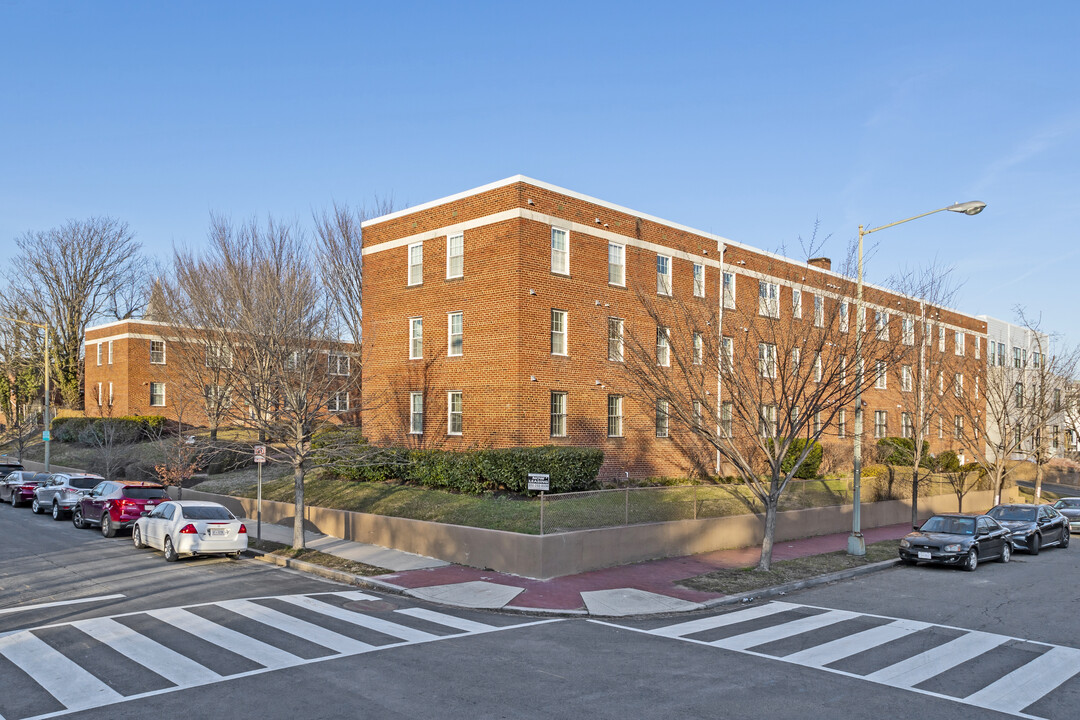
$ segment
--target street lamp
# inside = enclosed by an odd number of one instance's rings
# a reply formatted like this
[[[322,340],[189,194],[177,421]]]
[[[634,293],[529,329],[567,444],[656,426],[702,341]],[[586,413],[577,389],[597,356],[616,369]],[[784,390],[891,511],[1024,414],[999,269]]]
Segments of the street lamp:
[[[41,324],[15,318],[0,316],[2,320],[33,326],[44,330],[45,335],[44,348],[45,379],[44,398],[44,430],[43,435],[44,447],[44,472],[50,472],[50,445],[51,437],[49,412],[50,394],[50,373],[49,350],[49,330],[47,324]]]
[[[977,215],[986,207],[986,203],[979,201],[971,201],[955,204],[871,229],[865,230],[863,224],[858,227],[856,317],[856,378],[853,483],[853,510],[852,531],[848,543],[848,554],[856,556],[865,556],[865,541],[861,531],[861,474],[862,456],[861,449],[863,426],[862,387],[863,383],[862,338],[864,332],[863,293],[863,237],[872,233],[943,211],[950,211],[970,215]]]

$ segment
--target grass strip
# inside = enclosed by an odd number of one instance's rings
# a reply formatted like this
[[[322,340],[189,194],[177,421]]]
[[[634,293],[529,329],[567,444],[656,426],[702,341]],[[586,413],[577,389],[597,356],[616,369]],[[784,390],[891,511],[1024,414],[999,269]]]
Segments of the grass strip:
[[[732,595],[759,590],[896,558],[898,554],[899,539],[868,544],[866,555],[861,557],[849,556],[845,550],[787,560],[774,561],[769,572],[758,571],[752,567],[723,569],[701,575],[682,581],[681,585],[694,590]]]
[[[248,547],[264,551],[269,554],[281,556],[360,576],[377,576],[391,573],[391,570],[370,565],[307,548],[299,549],[280,543],[265,540],[259,541],[251,539]]]

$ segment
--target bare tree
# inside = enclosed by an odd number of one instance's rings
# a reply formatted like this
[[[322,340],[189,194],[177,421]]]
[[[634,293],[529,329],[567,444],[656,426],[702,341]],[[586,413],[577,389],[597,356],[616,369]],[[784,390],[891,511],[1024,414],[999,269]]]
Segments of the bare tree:
[[[967,494],[974,489],[985,475],[982,468],[973,463],[961,466],[954,470],[950,469],[943,472],[942,476],[957,498],[957,512],[963,512],[963,501]],[[971,465],[976,465],[975,469]]]
[[[799,313],[794,295],[780,294],[778,284],[744,275],[740,279],[758,291],[724,299],[724,311],[702,298],[685,298],[663,292],[664,288],[636,287],[635,295],[648,320],[645,325],[615,325],[611,336],[621,331],[620,350],[624,361],[622,374],[609,383],[655,411],[658,435],[684,434],[717,456],[718,463],[737,474],[764,509],[764,536],[758,570],[770,569],[779,502],[794,475],[827,431],[836,437],[845,413],[843,437],[850,439],[855,389],[869,390],[881,374],[904,358],[907,348],[900,343],[899,323],[884,312],[868,311],[878,324],[868,329],[854,311],[854,282],[838,278],[827,291],[800,286],[795,267],[778,262],[760,271],[800,287]],[[869,373],[855,366],[857,328],[864,327],[864,360]],[[677,444],[685,455],[689,440]]]
[[[44,397],[43,377],[44,373],[43,339],[40,333],[21,323],[0,319],[0,408],[6,421],[3,437],[4,442],[15,449],[18,458],[21,462],[28,445],[41,429],[40,415],[35,409]],[[16,318],[23,318],[25,314],[17,309]]]
[[[912,467],[911,486],[911,518],[913,526],[918,524],[918,500],[920,487],[929,479],[930,472],[924,468],[928,445],[927,440],[933,421],[944,418],[949,400],[944,390],[944,379],[948,379],[951,388],[955,374],[961,367],[956,354],[943,352],[938,337],[946,329],[939,322],[941,309],[952,305],[959,287],[953,278],[953,268],[932,261],[924,265],[904,271],[889,281],[891,287],[911,300],[909,310],[901,319],[902,342],[911,348],[910,363],[899,366],[897,376],[901,390],[900,402],[902,437],[911,441],[911,445],[901,442],[894,443],[895,448]]]
[[[222,372],[229,399],[226,405],[228,423],[272,439],[268,461],[288,463],[293,469],[295,508],[293,546],[304,547],[304,479],[312,454],[311,436],[322,428],[337,425],[346,412],[358,410],[358,368],[353,369],[353,346],[339,341],[342,324],[307,241],[300,229],[268,220],[265,226],[253,221],[237,226],[220,217],[211,218],[210,249],[201,256],[178,251],[174,257],[175,279],[173,318],[184,328],[197,328],[217,367]]]
[[[48,324],[51,335],[51,356],[55,382],[64,404],[75,409],[82,406],[82,363],[81,350],[86,327],[93,321],[106,318],[122,319],[135,315],[145,300],[144,285],[146,277],[141,247],[125,223],[108,217],[71,220],[59,227],[46,231],[31,231],[16,239],[17,253],[3,272],[7,285],[0,293],[0,310],[10,316],[15,308],[22,307],[32,321]]]
[[[97,415],[80,432],[78,438],[81,444],[91,447],[94,451],[94,461],[103,476],[110,480],[117,478],[119,469],[124,466],[131,455],[131,444],[139,439],[129,424],[113,416],[113,404],[112,397],[101,399],[95,409]]]

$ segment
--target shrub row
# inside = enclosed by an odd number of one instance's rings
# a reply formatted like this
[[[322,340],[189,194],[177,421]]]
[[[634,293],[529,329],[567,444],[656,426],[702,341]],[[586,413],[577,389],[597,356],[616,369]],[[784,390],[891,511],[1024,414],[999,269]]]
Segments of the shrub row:
[[[820,443],[814,442],[812,447],[794,475],[795,478],[806,479],[812,479],[818,477],[818,472],[822,462],[823,451]],[[785,473],[790,472],[809,441],[806,439],[800,438],[792,441],[781,463],[781,470]]]
[[[381,481],[395,479],[430,487],[475,494],[499,490],[521,493],[527,492],[527,473],[546,473],[550,475],[551,492],[570,492],[597,488],[597,476],[603,460],[603,452],[593,448],[553,446],[538,447],[453,451],[414,449],[395,447],[372,447],[363,453],[364,459],[344,468],[335,462],[335,470],[339,476],[355,481]]]
[[[80,435],[87,431],[99,431],[104,423],[113,424],[118,442],[130,443],[160,434],[166,419],[162,416],[123,416],[114,418],[64,417],[54,419],[51,423],[52,440],[60,442],[80,442]]]

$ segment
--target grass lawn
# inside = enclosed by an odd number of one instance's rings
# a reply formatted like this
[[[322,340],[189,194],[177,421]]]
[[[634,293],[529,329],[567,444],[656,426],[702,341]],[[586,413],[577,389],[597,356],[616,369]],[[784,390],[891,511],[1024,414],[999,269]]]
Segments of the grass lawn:
[[[307,548],[298,550],[288,545],[267,541],[249,540],[249,547],[264,551],[273,555],[277,555],[310,563],[331,569],[362,576],[373,576],[387,574],[391,572],[387,569],[365,564]]]
[[[723,569],[685,580],[681,584],[690,589],[731,595],[753,591],[873,563],[898,558],[899,539],[868,544],[866,555],[862,557],[849,556],[846,551],[840,551],[790,560],[775,561],[769,572],[759,572],[752,568]]]

